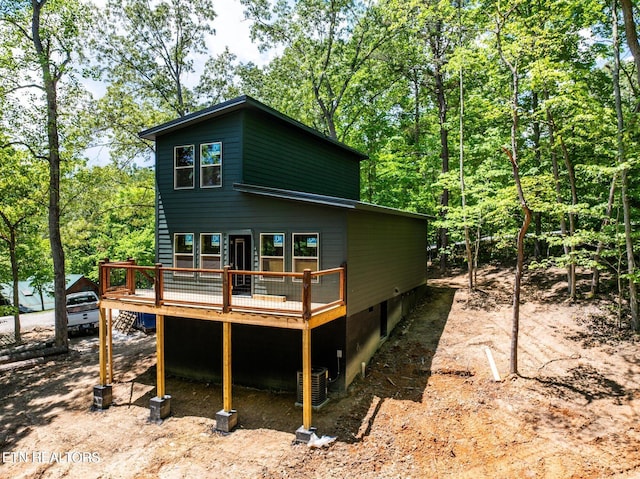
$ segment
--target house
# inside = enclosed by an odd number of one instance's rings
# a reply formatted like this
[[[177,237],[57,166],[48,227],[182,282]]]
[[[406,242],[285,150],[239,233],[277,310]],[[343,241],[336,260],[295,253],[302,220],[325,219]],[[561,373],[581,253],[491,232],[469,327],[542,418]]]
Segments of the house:
[[[136,282],[141,270],[131,263],[119,265],[131,274],[125,286],[113,287],[109,275],[118,265],[103,265],[103,306],[124,309],[123,301],[138,312],[163,312],[162,352],[165,372],[189,378],[223,381],[227,372],[236,384],[272,389],[300,390],[300,369],[307,379],[310,369],[323,371],[331,390],[345,390],[398,322],[422,295],[426,288],[427,216],[360,202],[360,162],[367,156],[314,130],[249,97],[243,96],[146,130],[139,135],[156,143],[156,242],[158,266],[143,275],[154,278],[155,294],[143,295]],[[296,320],[286,310],[302,305]],[[140,305],[144,298],[155,301],[154,305]],[[204,290],[221,300],[205,299]],[[257,301],[269,301],[269,307],[260,306]],[[229,364],[233,351],[233,371]]]

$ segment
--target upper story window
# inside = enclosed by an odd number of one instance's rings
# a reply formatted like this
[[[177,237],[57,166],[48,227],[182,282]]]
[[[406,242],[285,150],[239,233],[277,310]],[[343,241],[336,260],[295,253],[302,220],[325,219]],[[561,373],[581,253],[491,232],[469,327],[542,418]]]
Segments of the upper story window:
[[[319,271],[319,233],[303,233],[305,234],[296,233],[292,234],[293,244],[293,272],[302,272],[306,269],[310,269],[312,271]]]
[[[222,235],[219,233],[204,233],[200,235],[200,268],[205,269],[221,269],[221,249]],[[200,277],[219,277],[220,275],[216,273],[201,273]]]
[[[187,268],[194,269],[194,233],[176,233],[174,236],[174,268]],[[187,275],[191,277],[192,273],[184,272],[175,272],[174,275]]]
[[[222,186],[222,143],[220,142],[200,144],[200,184],[201,188],[218,187]]]
[[[174,147],[174,189],[183,189],[194,188],[195,149],[194,145],[186,145],[184,146],[178,146]]]
[[[260,233],[260,265],[262,271],[273,272],[284,272],[284,265],[285,237],[284,233]],[[263,276],[262,279],[267,280],[285,281],[283,276]]]

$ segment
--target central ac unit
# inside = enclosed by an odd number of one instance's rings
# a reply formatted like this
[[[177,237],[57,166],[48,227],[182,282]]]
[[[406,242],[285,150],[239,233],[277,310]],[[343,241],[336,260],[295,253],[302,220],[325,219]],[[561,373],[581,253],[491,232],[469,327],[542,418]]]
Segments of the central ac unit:
[[[327,392],[328,382],[328,372],[327,368],[313,368],[311,372],[312,394],[312,406],[315,410],[321,408],[328,400]],[[302,371],[297,371],[297,399],[296,406],[302,406],[303,400],[303,375]]]

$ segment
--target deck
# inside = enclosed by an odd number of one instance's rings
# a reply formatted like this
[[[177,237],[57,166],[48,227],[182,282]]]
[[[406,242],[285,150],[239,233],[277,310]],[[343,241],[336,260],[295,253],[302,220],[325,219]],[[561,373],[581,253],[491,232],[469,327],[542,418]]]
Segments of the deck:
[[[346,315],[346,276],[344,267],[314,272],[307,269],[300,273],[284,272],[240,271],[225,267],[219,270],[203,269],[168,268],[160,264],[153,266],[141,266],[129,260],[115,263],[107,261],[100,262],[100,296],[99,347],[100,383],[94,389],[94,406],[101,409],[107,408],[111,405],[113,374],[112,313],[113,309],[156,314],[156,320],[157,394],[150,402],[150,419],[160,421],[170,414],[171,397],[165,390],[164,339],[164,317],[168,316],[221,322],[223,329],[223,409],[216,414],[216,429],[229,433],[238,423],[237,411],[232,407],[232,324],[243,324],[301,330],[303,386],[303,424],[296,432],[296,440],[306,442],[312,433],[311,329]]]
[[[152,267],[137,265],[132,261],[114,263],[104,262],[100,264],[100,299],[102,308],[151,313],[162,315],[291,329],[314,328],[345,315],[346,311],[344,267],[315,272],[308,270],[301,273],[280,272],[240,271],[226,267],[221,270],[169,268],[158,265]],[[243,287],[237,286],[239,282],[252,284],[255,291],[251,293]]]

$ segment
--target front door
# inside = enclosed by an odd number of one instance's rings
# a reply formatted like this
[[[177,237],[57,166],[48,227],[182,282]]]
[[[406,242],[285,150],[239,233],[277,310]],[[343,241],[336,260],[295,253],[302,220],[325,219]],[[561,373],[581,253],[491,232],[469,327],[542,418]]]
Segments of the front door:
[[[251,271],[251,235],[230,235],[230,263],[233,270],[238,270]],[[233,277],[233,294],[251,294],[251,276],[234,274]]]

